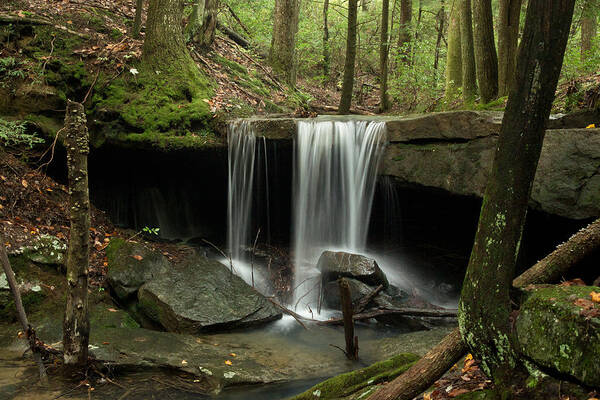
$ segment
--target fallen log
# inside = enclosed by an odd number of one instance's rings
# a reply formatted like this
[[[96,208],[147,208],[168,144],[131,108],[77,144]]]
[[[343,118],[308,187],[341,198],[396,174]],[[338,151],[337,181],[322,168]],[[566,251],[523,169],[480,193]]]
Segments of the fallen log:
[[[389,309],[391,308],[377,308],[361,313],[353,315],[353,320],[356,321],[366,320],[382,316],[389,315],[409,316],[418,317],[447,318],[457,317],[457,310],[453,309],[429,309],[407,308]],[[339,325],[343,324],[343,318],[332,319],[318,322],[319,325]]]
[[[219,21],[217,21],[217,29],[223,33],[233,41],[245,49],[249,49],[252,47],[250,42],[245,38],[236,32],[224,25]]]
[[[429,387],[457,362],[467,351],[467,347],[463,342],[458,328],[456,328],[408,370],[388,384],[383,386],[367,399],[370,400],[410,400],[417,396]],[[563,274],[588,254],[600,247],[599,220],[596,221],[570,238],[567,242],[561,245],[554,251],[518,277],[513,280],[513,286],[518,287],[555,281]],[[580,252],[578,256],[573,255]]]

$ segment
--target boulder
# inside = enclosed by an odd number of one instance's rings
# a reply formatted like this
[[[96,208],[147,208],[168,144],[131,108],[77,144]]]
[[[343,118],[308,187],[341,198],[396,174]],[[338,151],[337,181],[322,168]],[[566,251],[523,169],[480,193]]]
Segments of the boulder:
[[[386,289],[389,285],[387,278],[374,259],[361,255],[343,252],[324,251],[321,255],[318,261],[317,268],[321,273],[323,286],[342,277],[352,278],[374,287],[382,284]]]
[[[562,286],[536,288],[528,292],[527,297],[521,306],[515,326],[520,351],[529,360],[546,370],[553,371],[563,376],[568,376],[588,386],[600,388],[600,318],[600,303],[592,301],[591,292],[600,293],[600,288],[579,286],[563,287]]]
[[[341,306],[339,289],[339,285],[337,281],[329,281],[323,288],[323,302],[326,307],[333,309],[341,310]],[[355,279],[349,278],[346,280],[349,284],[352,303],[356,306],[360,301],[362,299],[370,294],[375,288],[367,285],[364,283]]]
[[[110,286],[119,300],[126,300],[133,297],[141,286],[155,277],[171,269],[170,263],[161,253],[151,249],[139,243],[126,241],[120,238],[113,238],[106,249],[108,262],[108,268],[107,279]]]
[[[38,264],[53,265],[63,266],[65,264],[67,248],[66,243],[54,236],[43,234],[34,238],[28,246],[23,247],[20,251],[24,257]]]
[[[183,333],[193,333],[241,328],[260,324],[281,318],[282,314],[271,302],[220,263],[203,257],[196,257],[174,268],[143,285],[138,291],[138,307],[141,312],[168,331]]]

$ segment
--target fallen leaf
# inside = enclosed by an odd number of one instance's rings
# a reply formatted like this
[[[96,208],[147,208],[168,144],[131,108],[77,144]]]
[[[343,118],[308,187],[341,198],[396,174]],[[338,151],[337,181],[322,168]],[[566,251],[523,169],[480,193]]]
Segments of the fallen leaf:
[[[229,354],[230,356],[235,357],[237,356],[235,352],[234,354],[233,352]]]
[[[593,301],[585,299],[579,298],[574,301],[574,305],[575,305],[584,309],[585,310],[593,309],[595,305],[595,304]]]
[[[596,124],[591,124],[587,126],[586,125],[586,129],[589,129],[597,127],[594,125]]]
[[[21,182],[22,186],[26,188],[28,187],[28,183],[24,178]]]
[[[143,257],[139,255],[133,255],[132,257],[137,260],[139,261],[143,260]]]
[[[181,362],[182,366],[187,366],[188,364],[189,363],[185,360],[182,360]]]
[[[453,398],[458,396],[469,392],[469,390],[462,388],[458,388],[453,390],[447,395],[452,398]]]
[[[233,363],[229,360],[226,360],[225,363],[226,365],[231,366],[232,364]]]
[[[600,303],[600,293],[598,292],[591,292],[590,294],[592,301],[592,302],[596,303]]]
[[[111,312],[117,312],[119,311],[113,308],[108,308],[108,311]]]

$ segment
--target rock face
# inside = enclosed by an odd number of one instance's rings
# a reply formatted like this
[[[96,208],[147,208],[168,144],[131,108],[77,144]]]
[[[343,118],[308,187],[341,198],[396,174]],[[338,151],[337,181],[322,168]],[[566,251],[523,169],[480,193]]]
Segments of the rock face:
[[[56,237],[51,235],[39,235],[33,239],[30,245],[26,246],[21,250],[23,255],[24,256],[31,261],[39,264],[54,265],[58,265],[60,266],[65,264],[67,247],[65,243]]]
[[[591,299],[590,292],[600,292],[599,287],[550,287],[533,290],[522,305],[515,325],[520,351],[529,359],[539,366],[573,378],[585,385],[600,388],[600,320],[600,303],[594,303]]]
[[[155,251],[149,249],[139,243],[129,242],[119,238],[114,238],[106,249],[109,266],[107,276],[108,281],[116,296],[121,300],[126,300],[135,294],[142,285],[159,275],[166,272],[171,269],[169,261],[161,254]]]
[[[228,269],[217,261],[201,258],[196,258],[186,264],[176,267],[145,284],[140,289],[138,295],[138,307],[147,317],[159,324],[168,331],[184,333],[194,333],[252,326],[281,318],[282,314],[275,306],[236,275],[232,275]]]
[[[366,284],[372,286],[384,285],[386,289],[389,285],[387,278],[374,259],[360,255],[343,252],[324,251],[318,260],[317,269],[321,271],[322,281],[324,285],[328,282],[336,280],[341,277],[353,278]]]

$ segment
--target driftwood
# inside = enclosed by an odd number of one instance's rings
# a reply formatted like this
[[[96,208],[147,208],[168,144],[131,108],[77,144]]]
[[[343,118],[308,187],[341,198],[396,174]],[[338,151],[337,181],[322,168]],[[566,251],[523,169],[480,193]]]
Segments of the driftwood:
[[[64,26],[55,24],[51,21],[44,18],[39,17],[35,16],[24,16],[24,17],[8,14],[0,13],[0,23],[18,23],[36,25],[47,25],[66,32],[73,35],[86,39],[90,39],[90,36],[81,33],[70,29]]]
[[[383,288],[383,285],[380,285],[375,289],[367,296],[361,299],[355,310],[354,309],[355,314],[358,314],[365,310],[365,309],[370,302],[376,297]]]
[[[43,385],[48,385],[48,380],[47,375],[37,343],[35,332],[29,324],[22,302],[17,282],[9,261],[4,243],[5,243],[4,238],[0,236],[0,261],[1,263],[12,294],[19,321],[25,335],[28,340],[30,349],[32,351],[33,357],[39,368],[40,379]]]
[[[345,353],[347,358],[354,360],[358,360],[358,337],[354,335],[354,328],[353,311],[350,287],[348,282],[344,277],[338,281],[339,287],[341,305],[343,316],[343,320],[346,348]]]
[[[381,316],[390,315],[439,318],[451,318],[457,316],[457,310],[451,309],[429,309],[407,308],[389,309],[391,308],[376,308],[368,311],[353,315],[353,321],[367,320]],[[337,318],[318,322],[319,325],[340,325],[344,322],[342,318]]]
[[[428,388],[459,360],[467,351],[467,347],[463,342],[458,328],[456,328],[437,345],[407,371],[380,389],[367,399],[372,400],[411,400]],[[559,246],[556,250],[512,281],[514,287],[522,287],[533,284],[547,283],[559,279],[561,275],[574,266],[586,255],[600,246],[600,237],[598,233],[598,220],[575,235],[567,242]],[[556,253],[559,252],[565,254],[571,254],[571,257],[558,257]],[[554,272],[543,273],[547,269],[561,272],[558,274]],[[581,253],[576,258],[573,253]],[[588,244],[581,246],[582,241]]]

